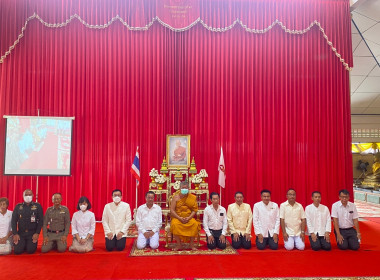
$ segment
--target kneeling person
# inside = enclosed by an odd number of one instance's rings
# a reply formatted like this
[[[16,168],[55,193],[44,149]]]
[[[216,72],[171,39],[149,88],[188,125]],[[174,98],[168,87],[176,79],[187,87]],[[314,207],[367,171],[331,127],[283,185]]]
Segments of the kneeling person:
[[[23,196],[24,202],[16,205],[12,214],[12,226],[14,249],[14,253],[17,255],[21,254],[26,251],[28,254],[32,254],[36,251],[37,247],[38,240],[41,229],[43,225],[43,211],[41,206],[38,202],[33,202],[33,194],[32,190],[28,189],[23,192]]]
[[[102,224],[104,229],[105,237],[106,249],[109,251],[113,251],[116,247],[116,250],[121,251],[125,249],[126,243],[126,238],[131,221],[131,214],[130,207],[128,203],[122,201],[122,193],[120,189],[115,189],[112,193],[113,202],[106,204],[104,208],[102,219]]]
[[[314,191],[312,194],[313,203],[307,206],[305,210],[307,226],[307,230],[309,234],[309,238],[311,247],[315,252],[321,249],[328,251],[331,250],[330,236],[331,228],[331,219],[329,209],[324,205],[320,204],[321,199],[321,195],[319,191]]]
[[[305,246],[304,240],[305,236],[306,217],[304,211],[303,206],[295,201],[296,197],[296,193],[294,189],[289,189],[286,196],[288,200],[280,205],[280,222],[282,230],[286,250],[293,250],[295,246],[299,250],[304,250]]]
[[[178,250],[182,249],[182,245],[181,238],[190,238],[190,248],[193,250],[197,250],[194,244],[194,239],[198,234],[200,230],[200,223],[193,218],[198,210],[198,206],[197,201],[195,195],[189,193],[189,187],[187,182],[181,182],[180,191],[175,194],[172,199],[171,204],[170,211],[172,219],[170,229],[177,243],[174,250]]]
[[[251,239],[252,217],[252,213],[250,205],[246,203],[243,203],[244,198],[243,193],[239,191],[235,193],[235,203],[228,205],[227,215],[228,225],[231,232],[232,246],[235,249],[243,248],[246,249],[251,249]]]
[[[55,246],[58,252],[65,252],[67,248],[67,237],[69,233],[70,223],[70,215],[69,211],[67,207],[61,205],[62,197],[60,193],[55,193],[52,198],[54,206],[47,208],[43,221],[43,234],[44,238],[43,240],[43,244],[41,248],[41,252],[43,253],[50,252]]]
[[[225,208],[219,205],[220,199],[219,194],[215,192],[210,193],[210,197],[212,204],[207,206],[204,211],[203,220],[203,226],[207,236],[207,247],[210,249],[216,249],[214,248],[225,249],[226,247],[226,239],[225,237],[228,225],[227,221],[227,217]]]
[[[253,218],[254,230],[256,237],[256,247],[260,250],[264,250],[268,245],[271,250],[278,250],[278,237],[280,225],[280,221],[279,210],[278,204],[271,201],[271,192],[268,190],[261,190],[261,197],[262,201],[254,204],[253,213]]]
[[[91,205],[87,197],[83,196],[78,200],[77,209],[80,211],[75,212],[72,218],[72,231],[73,239],[72,244],[69,249],[70,252],[84,253],[89,252],[93,250],[93,246],[94,238],[93,238],[95,231],[95,217],[93,212],[89,211],[91,209]]]
[[[1,198],[0,199],[0,255],[6,255],[11,253],[12,251],[12,244],[10,238],[11,234],[12,236],[11,225],[12,215],[12,211],[8,210],[9,202],[8,198],[3,197]]]
[[[348,191],[344,189],[339,191],[339,196],[340,200],[332,205],[332,211],[331,215],[333,218],[334,226],[334,230],[336,237],[337,244],[339,249],[344,250],[349,249],[354,250],[358,250],[360,247],[359,239],[360,241],[361,236],[358,219],[359,217],[355,204],[349,201],[350,195]]]
[[[137,249],[141,249],[145,248],[148,244],[153,249],[157,249],[159,246],[159,236],[160,230],[162,226],[162,214],[161,207],[154,203],[155,193],[151,191],[148,191],[145,196],[146,204],[141,205],[137,210],[136,221],[136,225],[138,229]]]

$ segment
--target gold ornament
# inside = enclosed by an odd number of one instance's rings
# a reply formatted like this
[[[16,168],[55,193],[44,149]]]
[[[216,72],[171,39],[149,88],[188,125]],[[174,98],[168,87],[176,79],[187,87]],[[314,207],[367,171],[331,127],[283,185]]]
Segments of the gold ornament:
[[[192,176],[197,173],[197,171],[195,162],[194,157],[193,158],[190,165],[189,174],[192,174]]]
[[[160,171],[162,175],[163,174],[166,178],[166,174],[170,171],[168,171],[166,158],[164,156]]]
[[[183,177],[183,175],[180,170],[181,169],[177,169],[177,173],[176,171],[174,178],[176,181],[182,181]]]

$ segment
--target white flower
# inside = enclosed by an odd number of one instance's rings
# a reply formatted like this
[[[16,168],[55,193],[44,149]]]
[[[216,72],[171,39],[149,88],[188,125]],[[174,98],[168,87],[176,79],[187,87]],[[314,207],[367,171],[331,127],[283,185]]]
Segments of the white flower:
[[[154,168],[153,167],[149,174],[150,177],[154,177],[158,176],[158,171]]]
[[[161,174],[160,174],[155,178],[155,182],[159,184],[162,184],[166,182],[166,181],[165,177]]]
[[[203,178],[208,177],[208,175],[205,169],[202,169],[199,174],[199,176]]]
[[[180,181],[176,181],[173,185],[173,187],[176,191],[177,190],[180,188]]]
[[[202,177],[198,176],[200,175],[199,174],[195,175],[192,179],[192,183],[194,184],[198,184],[202,182]]]

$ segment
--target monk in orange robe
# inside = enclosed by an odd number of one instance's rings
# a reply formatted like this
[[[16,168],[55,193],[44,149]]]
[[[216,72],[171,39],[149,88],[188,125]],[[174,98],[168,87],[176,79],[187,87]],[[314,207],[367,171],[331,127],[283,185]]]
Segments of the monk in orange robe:
[[[185,160],[186,154],[186,148],[182,146],[181,145],[181,141],[178,140],[176,143],[176,148],[174,150],[174,156],[172,158],[174,162],[177,162]]]
[[[190,247],[193,251],[198,249],[194,246],[194,240],[200,230],[200,223],[193,218],[198,210],[198,206],[197,201],[195,195],[189,193],[189,187],[187,182],[181,182],[180,190],[176,192],[172,199],[170,211],[171,215],[171,225],[170,229],[177,243],[174,250],[182,250],[181,236],[183,239],[190,238]]]

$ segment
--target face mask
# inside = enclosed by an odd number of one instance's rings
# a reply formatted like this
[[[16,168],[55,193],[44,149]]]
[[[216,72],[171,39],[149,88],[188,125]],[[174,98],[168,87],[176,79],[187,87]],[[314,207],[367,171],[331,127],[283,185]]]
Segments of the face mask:
[[[187,189],[181,189],[181,194],[185,195],[188,194],[189,190]]]
[[[24,199],[25,203],[29,203],[32,202],[32,197],[34,196],[24,196]]]
[[[113,201],[116,203],[119,203],[121,201],[121,197],[120,197],[116,196],[118,197],[113,197]]]
[[[80,210],[84,211],[88,208],[87,207],[86,205],[80,205]]]

